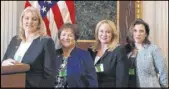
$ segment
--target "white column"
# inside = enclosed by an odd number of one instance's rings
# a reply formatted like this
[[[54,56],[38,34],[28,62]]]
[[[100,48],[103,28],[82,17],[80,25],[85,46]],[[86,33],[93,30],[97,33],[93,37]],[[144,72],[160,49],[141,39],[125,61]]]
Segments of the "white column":
[[[155,15],[156,13],[155,19],[156,17],[156,22],[155,26],[156,30],[156,42],[163,50],[163,51],[167,57],[168,59],[168,1],[156,1],[155,6],[156,6],[155,10],[156,8],[156,12]]]
[[[161,48],[165,55],[168,60],[168,1],[143,1],[143,19],[149,24],[150,28],[150,41],[155,44],[159,46]]]
[[[143,16],[143,20],[147,22],[149,25],[150,29],[150,33],[149,38],[152,43],[155,43],[156,40],[154,39],[156,38],[155,33],[155,8],[154,10],[155,6],[155,2],[153,1],[143,1],[143,12],[142,10],[143,14],[142,12]]]
[[[7,47],[13,36],[16,36],[14,35],[18,34],[19,28],[19,22],[21,11],[23,11],[24,7],[24,2],[26,1],[1,1],[1,61],[3,57],[5,52],[6,52]]]
[[[11,39],[15,34],[16,36],[17,27],[16,29],[17,23],[17,12],[16,14],[17,10],[17,1],[1,1],[1,61],[3,57],[9,43]]]

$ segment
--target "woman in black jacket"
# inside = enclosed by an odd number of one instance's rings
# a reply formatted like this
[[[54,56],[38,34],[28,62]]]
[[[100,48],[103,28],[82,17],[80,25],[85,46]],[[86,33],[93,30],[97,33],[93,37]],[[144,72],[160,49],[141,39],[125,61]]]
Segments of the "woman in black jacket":
[[[7,50],[2,61],[2,66],[8,66],[17,64],[18,62],[25,63],[30,65],[30,70],[26,72],[26,88],[31,88],[35,87],[39,88],[46,87],[53,87],[54,85],[55,79],[55,75],[59,72],[55,71],[58,70],[60,64],[58,59],[55,59],[56,55],[54,43],[52,39],[46,35],[46,31],[44,28],[45,26],[43,22],[42,18],[38,9],[34,7],[29,6],[22,12],[20,20],[20,26],[19,35],[14,36],[10,42],[8,46]]]
[[[108,20],[101,20],[97,25],[95,31],[95,37],[96,41],[94,45],[89,48],[88,51],[89,51],[91,55],[94,60],[95,70],[96,68],[98,80],[99,86],[100,87],[127,87],[128,83],[128,64],[127,55],[125,51],[123,46],[121,46],[118,44],[119,38],[118,31],[115,26],[115,25],[112,21]]]

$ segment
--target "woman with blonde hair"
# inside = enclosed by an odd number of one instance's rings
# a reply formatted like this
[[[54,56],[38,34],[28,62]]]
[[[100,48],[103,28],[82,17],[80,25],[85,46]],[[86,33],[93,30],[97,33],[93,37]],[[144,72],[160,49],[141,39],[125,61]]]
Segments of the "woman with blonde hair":
[[[127,55],[125,51],[124,47],[118,44],[119,40],[119,32],[114,23],[115,22],[113,22],[109,20],[101,20],[97,25],[95,31],[95,39],[96,41],[93,46],[91,46],[88,50],[93,58],[95,67],[97,74],[99,87],[127,87],[128,81],[128,64]]]
[[[41,17],[40,12],[37,8],[29,6],[22,12],[20,19],[20,26],[19,35],[14,36],[10,42],[8,46],[7,50],[2,61],[2,66],[7,66],[14,65],[18,63],[25,63],[30,65],[30,69],[27,73],[26,71],[26,88],[29,87],[52,87],[54,86],[55,76],[58,73],[56,73],[59,67],[58,67],[60,63],[59,62],[57,59],[55,59],[56,56],[54,43],[52,39],[46,35],[45,27],[43,21]]]

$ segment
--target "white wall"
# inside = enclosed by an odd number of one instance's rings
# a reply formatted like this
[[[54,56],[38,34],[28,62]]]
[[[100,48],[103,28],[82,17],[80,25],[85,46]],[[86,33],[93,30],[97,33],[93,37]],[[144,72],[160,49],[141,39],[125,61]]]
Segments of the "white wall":
[[[166,57],[167,60],[168,58],[168,1],[143,1],[143,18],[147,23],[148,21],[148,23],[150,27],[150,38],[151,42],[157,45],[161,48],[164,53]]]

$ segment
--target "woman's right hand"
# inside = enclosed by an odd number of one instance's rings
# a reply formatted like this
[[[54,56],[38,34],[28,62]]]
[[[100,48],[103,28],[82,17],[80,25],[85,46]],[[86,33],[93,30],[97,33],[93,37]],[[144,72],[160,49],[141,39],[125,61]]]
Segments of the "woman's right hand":
[[[3,61],[2,62],[2,66],[6,66],[13,65],[17,62],[13,59],[9,58],[10,59],[7,59]]]

